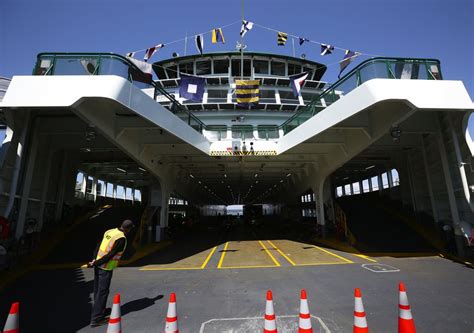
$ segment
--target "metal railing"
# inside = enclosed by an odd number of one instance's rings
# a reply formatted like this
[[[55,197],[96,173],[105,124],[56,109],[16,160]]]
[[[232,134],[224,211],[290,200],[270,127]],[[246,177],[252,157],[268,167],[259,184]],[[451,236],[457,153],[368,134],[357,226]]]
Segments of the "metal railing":
[[[282,130],[285,135],[309,119],[322,110],[365,82],[375,78],[394,79],[409,79],[442,80],[439,60],[432,59],[377,57],[365,61],[361,63],[342,78],[325,90],[283,123],[277,128]],[[136,65],[123,56],[112,53],[40,53],[32,75],[118,75],[143,88],[143,83],[133,80],[132,71],[141,71]],[[207,129],[206,125],[197,117],[189,111],[171,94],[164,88],[152,81],[148,85],[154,87],[154,100],[159,95],[164,97],[171,103],[167,106],[172,113],[177,114],[193,128],[200,133]]]
[[[32,75],[116,75],[126,79],[141,89],[150,86],[154,87],[154,94],[155,100],[157,95],[165,96],[170,101],[169,110],[176,114],[185,114],[185,116],[180,115],[180,118],[186,121],[192,128],[201,133],[205,127],[204,123],[185,108],[182,104],[177,101],[175,97],[166,90],[158,85],[152,80],[149,84],[133,80],[133,72],[138,73],[142,73],[139,68],[125,57],[114,53],[40,53],[37,57],[37,61]]]
[[[433,59],[397,58],[377,57],[365,61],[360,64],[343,77],[328,88],[304,107],[279,126],[285,134],[289,132],[312,117],[319,112],[365,82],[375,78],[394,79],[411,79],[442,80],[440,65],[440,61]]]

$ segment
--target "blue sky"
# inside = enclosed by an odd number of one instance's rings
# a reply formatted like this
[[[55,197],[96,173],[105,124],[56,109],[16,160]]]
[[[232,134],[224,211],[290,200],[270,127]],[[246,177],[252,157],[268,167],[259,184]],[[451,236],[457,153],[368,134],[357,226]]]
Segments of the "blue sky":
[[[167,43],[184,37],[239,21],[241,14],[241,0],[166,1],[124,0],[0,0],[0,76],[27,75],[31,73],[37,53],[47,51],[70,52],[111,52],[124,53],[149,47],[159,43]],[[252,0],[246,0],[244,6],[245,18],[261,25],[313,40],[374,55],[403,57],[438,58],[441,62],[444,79],[462,80],[472,99],[474,95],[474,0],[361,0],[357,1],[343,0]],[[284,48],[276,46],[276,33],[255,27],[245,38],[249,50],[293,55],[290,39]],[[296,55],[306,54],[307,58],[330,65],[325,80],[331,82],[337,81],[338,62],[343,56],[342,51],[336,51],[332,56],[320,57],[318,44],[306,44],[302,48],[296,43]],[[224,29],[226,45],[210,45],[210,35],[205,35],[205,51],[211,52],[233,50],[239,34],[239,23]],[[167,45],[151,59],[158,60],[170,57],[173,52],[184,53],[184,42]],[[196,52],[194,44],[188,41],[188,54]],[[360,57],[350,68],[367,57]],[[474,124],[471,123],[472,133],[474,138]]]

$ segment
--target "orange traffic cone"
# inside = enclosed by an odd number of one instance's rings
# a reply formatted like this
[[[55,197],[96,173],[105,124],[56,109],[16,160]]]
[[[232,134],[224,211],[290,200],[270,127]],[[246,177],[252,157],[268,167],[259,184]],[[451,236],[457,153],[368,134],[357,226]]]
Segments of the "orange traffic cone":
[[[416,333],[416,330],[410,307],[407,296],[405,286],[403,283],[399,283],[399,316],[398,321],[399,325],[398,332],[401,333]]]
[[[300,301],[300,307],[299,320],[298,333],[313,333],[311,322],[311,319],[309,309],[306,292],[305,290],[301,290]]]
[[[122,332],[121,323],[121,319],[120,298],[120,294],[116,294],[114,297],[113,304],[106,333],[120,333]]]
[[[19,333],[19,302],[16,302],[12,304],[12,305],[3,330],[4,333]]]
[[[179,333],[178,324],[177,312],[176,303],[176,297],[175,293],[171,293],[169,301],[169,304],[167,313],[165,329],[165,333]]]
[[[277,333],[276,323],[276,319],[274,311],[273,303],[273,299],[271,290],[267,290],[266,300],[266,304],[264,320],[264,333]]]
[[[354,294],[355,298],[354,309],[354,318],[353,333],[368,333],[369,331],[366,316],[363,305],[361,292],[359,288],[355,288],[355,292]]]

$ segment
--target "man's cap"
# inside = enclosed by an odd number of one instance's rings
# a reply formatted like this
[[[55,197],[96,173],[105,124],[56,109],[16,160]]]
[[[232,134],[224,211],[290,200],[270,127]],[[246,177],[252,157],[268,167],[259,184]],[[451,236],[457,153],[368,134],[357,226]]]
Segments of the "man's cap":
[[[122,222],[121,227],[123,229],[131,229],[135,227],[135,226],[132,220],[127,219]]]

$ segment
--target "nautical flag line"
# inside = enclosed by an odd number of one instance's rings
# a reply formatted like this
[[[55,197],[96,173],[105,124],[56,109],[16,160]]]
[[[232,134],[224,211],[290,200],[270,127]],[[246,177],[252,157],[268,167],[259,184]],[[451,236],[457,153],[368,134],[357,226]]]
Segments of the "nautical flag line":
[[[291,82],[291,84],[293,91],[293,95],[296,97],[298,97],[300,93],[301,88],[303,85],[309,74],[308,72],[302,72],[304,73],[297,74],[289,77]]]
[[[225,43],[224,36],[221,28],[217,28],[212,30],[212,43],[215,44],[219,42],[222,42],[224,45]]]
[[[203,35],[201,34],[195,36],[195,44],[198,51],[201,55],[203,54],[203,50],[204,44]]]
[[[359,55],[360,55],[360,53],[349,50],[345,50],[345,55],[343,59],[340,63],[340,71],[338,75],[339,80],[340,78],[340,77],[345,68],[351,63],[353,59]]]
[[[241,37],[243,38],[247,32],[251,30],[253,27],[254,23],[249,21],[243,20],[242,25],[240,32]]]
[[[286,43],[288,36],[288,34],[283,32],[278,32],[277,37],[277,42],[278,46],[284,46]]]
[[[144,59],[145,62],[149,60],[155,53],[158,50],[164,47],[166,45],[164,44],[158,44],[158,45],[151,47],[147,49],[146,48]]]
[[[321,56],[327,55],[332,53],[333,50],[334,52],[334,46],[326,44],[321,44]]]

